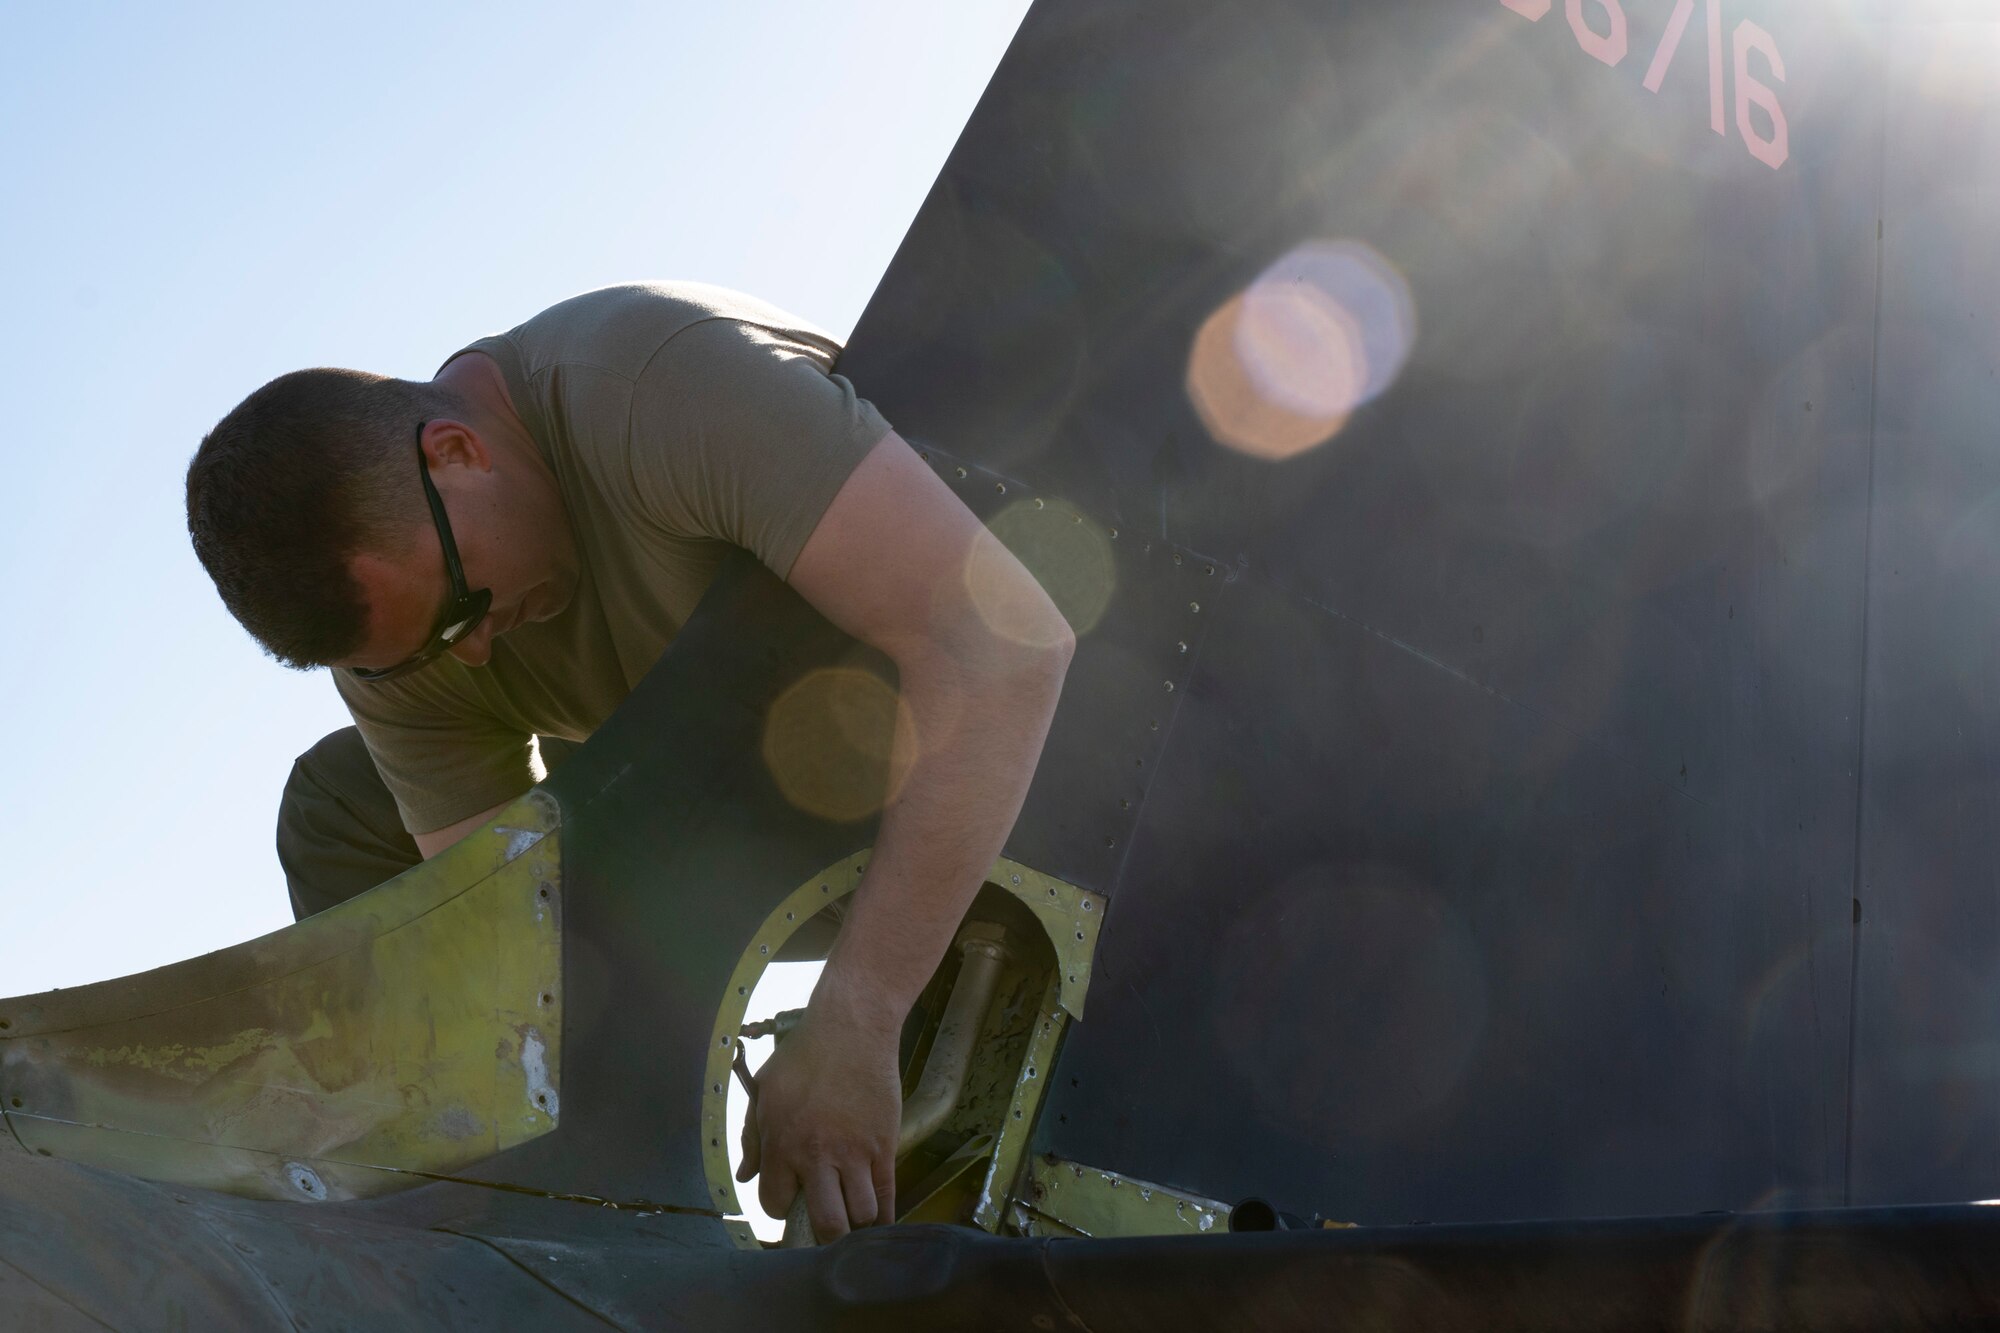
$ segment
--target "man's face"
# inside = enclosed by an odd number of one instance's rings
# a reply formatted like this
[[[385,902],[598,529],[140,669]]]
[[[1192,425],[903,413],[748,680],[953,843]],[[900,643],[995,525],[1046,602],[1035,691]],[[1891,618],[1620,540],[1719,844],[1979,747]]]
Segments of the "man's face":
[[[576,563],[561,503],[526,478],[510,478],[501,470],[449,461],[432,469],[431,477],[444,502],[468,588],[491,590],[491,606],[478,627],[448,651],[468,666],[483,666],[490,660],[493,640],[527,623],[551,618],[567,607],[577,585]],[[335,667],[385,668],[405,661],[428,643],[449,598],[449,582],[437,530],[428,520],[408,529],[407,539],[391,552],[361,552],[350,558],[349,569],[360,588],[369,615],[362,645]]]

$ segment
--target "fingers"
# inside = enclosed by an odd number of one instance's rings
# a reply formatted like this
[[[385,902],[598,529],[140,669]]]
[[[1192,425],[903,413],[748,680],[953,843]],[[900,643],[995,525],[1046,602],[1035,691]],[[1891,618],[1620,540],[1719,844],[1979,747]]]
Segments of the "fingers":
[[[808,1169],[805,1185],[809,1216],[815,1236],[823,1245],[846,1235],[850,1229],[847,1206],[844,1200],[840,1172],[829,1163],[818,1163]]]
[[[803,1176],[807,1215],[817,1240],[826,1244],[856,1229],[889,1220],[890,1216],[881,1207],[874,1169],[867,1163],[855,1162],[843,1171],[828,1161],[810,1165]],[[792,1209],[799,1189],[799,1177],[774,1171],[765,1174],[758,1194],[768,1216],[787,1216]],[[893,1189],[893,1164],[888,1168]]]
[[[875,1220],[878,1224],[887,1225],[894,1222],[896,1216],[895,1203],[895,1161],[891,1154],[879,1154],[872,1160],[872,1192],[878,1204]]]

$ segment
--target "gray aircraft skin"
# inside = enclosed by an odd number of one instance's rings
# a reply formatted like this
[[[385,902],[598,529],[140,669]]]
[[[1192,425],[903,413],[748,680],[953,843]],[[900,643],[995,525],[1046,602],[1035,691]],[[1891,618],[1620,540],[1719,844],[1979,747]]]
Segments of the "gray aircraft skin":
[[[2000,1326],[1995,1216],[1971,1203],[2000,1195],[2000,243],[2000,23],[1977,4],[1769,0],[1456,0],[1448,4],[1043,0],[1029,14],[855,331],[839,367],[1052,591],[1080,641],[1040,770],[1004,857],[1092,908],[1087,971],[1015,1140],[1023,1163],[1074,1163],[1201,1201],[1267,1200],[1262,1222],[1334,1218],[1355,1228],[1106,1240],[1038,1224],[1026,1174],[997,1173],[986,1230],[899,1226],[812,1251],[741,1249],[711,1169],[717,1013],[774,911],[872,841],[871,823],[801,801],[766,762],[774,703],[815,670],[885,671],[747,560],[734,563],[638,692],[541,790],[560,831],[560,1072],[531,1136],[412,1188],[250,1199],[119,1171],[90,1135],[150,1132],[79,1107],[61,1033],[165,990],[144,977],[0,1005],[0,1300],[22,1326],[1277,1327],[1366,1318],[1429,1328]]]

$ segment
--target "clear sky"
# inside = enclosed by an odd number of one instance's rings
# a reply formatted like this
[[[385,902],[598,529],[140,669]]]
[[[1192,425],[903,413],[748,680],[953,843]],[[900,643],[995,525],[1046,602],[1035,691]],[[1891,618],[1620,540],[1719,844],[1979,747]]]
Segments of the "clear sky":
[[[578,291],[633,278],[696,278],[751,291],[847,335],[1023,15],[1028,0],[567,4],[143,5],[8,5],[8,54],[0,98],[0,347],[9,371],[11,509],[0,532],[7,610],[0,690],[10,709],[0,795],[5,916],[0,928],[0,997],[136,972],[241,941],[290,921],[271,836],[278,792],[296,754],[347,719],[323,673],[293,674],[267,659],[225,613],[185,538],[183,471],[202,434],[250,389],[287,370],[330,363],[425,379],[452,349]]]

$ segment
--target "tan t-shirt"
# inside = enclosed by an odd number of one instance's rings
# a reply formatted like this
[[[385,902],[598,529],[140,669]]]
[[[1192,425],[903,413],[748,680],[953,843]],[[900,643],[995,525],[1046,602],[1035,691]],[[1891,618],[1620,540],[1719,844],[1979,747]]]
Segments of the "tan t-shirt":
[[[554,471],[578,547],[583,573],[572,604],[552,620],[524,625],[495,641],[488,665],[471,668],[448,656],[395,681],[370,685],[338,670],[333,677],[412,833],[433,831],[512,798],[531,786],[531,737],[538,735],[587,738],[646,673],[692,612],[731,547],[745,547],[783,578],[847,477],[890,427],[845,378],[829,371],[839,346],[824,333],[764,302],[716,287],[676,283],[612,287],[567,299],[507,333],[479,340],[452,356],[483,352],[499,363],[514,405]]]

